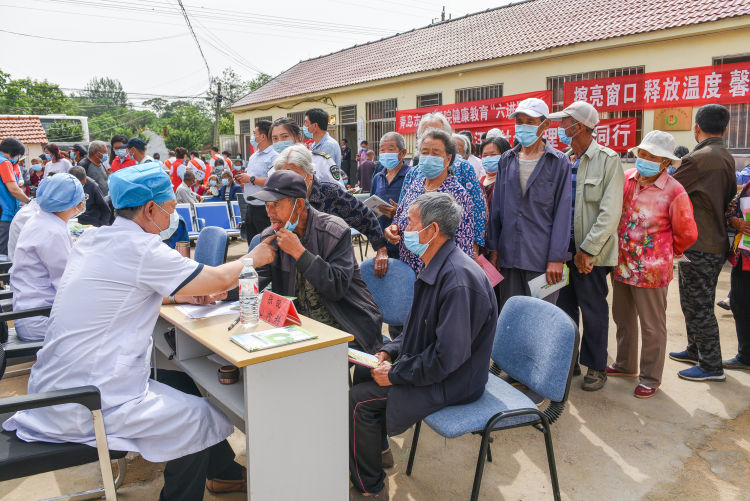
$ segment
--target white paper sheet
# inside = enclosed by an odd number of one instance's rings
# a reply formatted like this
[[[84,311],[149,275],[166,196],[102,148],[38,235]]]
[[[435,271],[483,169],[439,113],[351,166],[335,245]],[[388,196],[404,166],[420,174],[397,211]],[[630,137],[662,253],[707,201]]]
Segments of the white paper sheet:
[[[191,319],[196,319],[207,318],[217,316],[233,314],[237,315],[237,309],[233,308],[234,303],[230,301],[218,302],[216,305],[192,305],[188,304],[178,305],[177,309]]]
[[[533,297],[541,299],[569,284],[569,269],[567,265],[564,265],[562,280],[556,284],[550,285],[547,283],[546,274],[543,274],[529,281],[530,295]]]

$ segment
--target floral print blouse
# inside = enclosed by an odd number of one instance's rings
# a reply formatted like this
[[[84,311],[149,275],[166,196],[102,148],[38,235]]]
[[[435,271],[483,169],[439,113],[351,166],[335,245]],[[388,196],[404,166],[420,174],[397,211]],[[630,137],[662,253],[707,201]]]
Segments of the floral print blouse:
[[[665,169],[653,184],[641,187],[638,182],[639,176],[636,169],[631,169],[625,172],[625,179],[622,214],[618,228],[618,265],[613,274],[615,280],[638,287],[649,288],[657,288],[666,287],[673,278],[673,257],[682,255],[697,239],[698,234],[691,202],[686,192],[680,183],[672,178]]]

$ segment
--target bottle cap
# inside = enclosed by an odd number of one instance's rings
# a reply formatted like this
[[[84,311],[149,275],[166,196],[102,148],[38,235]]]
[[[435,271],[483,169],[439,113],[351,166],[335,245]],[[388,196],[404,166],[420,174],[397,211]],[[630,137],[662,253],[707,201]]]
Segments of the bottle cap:
[[[242,260],[244,268],[245,267],[252,267],[253,265],[253,258],[243,258]]]

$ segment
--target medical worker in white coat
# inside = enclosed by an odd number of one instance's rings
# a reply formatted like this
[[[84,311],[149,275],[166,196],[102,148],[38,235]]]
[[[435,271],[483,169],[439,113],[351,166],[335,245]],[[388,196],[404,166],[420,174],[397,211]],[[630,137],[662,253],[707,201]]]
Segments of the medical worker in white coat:
[[[234,459],[234,453],[225,439],[234,431],[231,421],[208,400],[150,379],[151,338],[162,304],[172,302],[201,302],[237,286],[242,265],[240,260],[214,267],[199,264],[162,243],[177,227],[176,201],[169,177],[157,163],[144,163],[118,171],[109,178],[110,195],[118,216],[113,224],[85,231],[73,248],[52,309],[47,337],[29,377],[28,392],[35,393],[88,385],[97,386],[101,393],[103,414],[109,448],[114,450],[137,451],[149,462],[167,461],[160,500],[202,500],[205,486],[215,492],[246,491],[246,472]],[[75,442],[95,445],[93,425],[88,411],[80,405],[68,404],[19,412],[2,424],[5,430],[15,430],[19,438],[26,441]],[[273,261],[275,250],[265,241],[250,253],[258,267]]]
[[[10,283],[13,293],[13,311],[52,306],[53,302],[73,244],[67,225],[69,220],[84,211],[86,202],[82,184],[73,176],[66,173],[59,173],[53,176],[43,179],[38,188],[36,202],[40,210],[31,216],[23,227],[15,244],[13,265],[10,270]],[[49,318],[45,316],[28,317],[14,321],[17,336],[24,341],[43,341],[46,335]]]

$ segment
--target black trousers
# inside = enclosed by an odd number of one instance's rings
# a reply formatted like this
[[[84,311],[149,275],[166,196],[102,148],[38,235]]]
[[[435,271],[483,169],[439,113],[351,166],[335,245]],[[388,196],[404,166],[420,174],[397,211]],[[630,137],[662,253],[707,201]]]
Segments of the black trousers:
[[[382,466],[383,441],[387,440],[386,431],[386,415],[387,399],[390,387],[381,387],[369,377],[369,371],[357,365],[354,376],[354,384],[350,391],[349,425],[350,453],[350,478],[354,486],[362,492],[375,494],[381,491],[385,485],[386,475]]]
[[[732,297],[730,303],[735,322],[738,341],[738,349],[737,358],[744,364],[750,365],[750,271],[746,271],[742,270],[742,261],[732,268],[730,281]]]
[[[8,248],[9,232],[11,221],[0,221],[0,254],[8,255]]]
[[[606,370],[607,358],[609,315],[609,306],[607,302],[608,286],[606,278],[612,268],[595,266],[589,274],[580,274],[572,260],[567,263],[570,270],[570,278],[569,285],[561,289],[557,302],[557,306],[567,313],[577,326],[582,317],[583,329],[580,353],[580,363],[591,369],[601,371]]]
[[[244,227],[248,244],[254,236],[260,233],[271,224],[264,205],[256,206],[248,204],[245,215]]]
[[[726,258],[724,254],[711,254],[688,250],[684,255],[691,261],[679,263],[679,288],[681,309],[685,318],[688,342],[687,349],[689,354],[699,359],[700,368],[709,373],[719,373],[723,372],[718,323],[715,314],[715,294],[718,278]],[[733,291],[733,296],[738,293]]]
[[[175,459],[167,462],[164,471],[164,485],[159,497],[159,501],[199,501],[203,499],[204,495],[206,479],[220,478],[226,480],[240,479],[242,475],[242,467],[234,461],[235,454],[228,442],[224,440],[202,451]],[[179,371],[158,370],[158,381],[185,393],[200,396],[199,389],[188,375]]]

